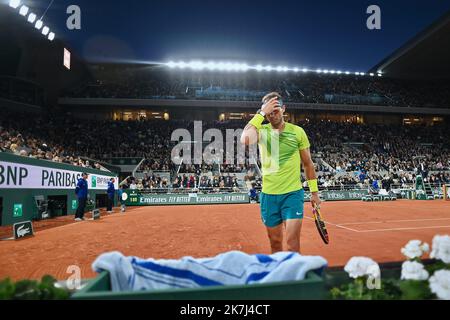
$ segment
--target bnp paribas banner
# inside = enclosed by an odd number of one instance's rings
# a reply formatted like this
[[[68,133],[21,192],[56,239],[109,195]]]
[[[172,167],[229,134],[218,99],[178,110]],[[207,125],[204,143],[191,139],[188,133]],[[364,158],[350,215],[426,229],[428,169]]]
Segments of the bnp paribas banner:
[[[20,163],[0,161],[0,189],[75,189],[78,180],[81,176],[81,172],[61,169],[57,168],[44,167]],[[94,190],[106,190],[107,184],[111,177],[110,176],[94,174],[89,174],[88,179],[88,188]],[[118,188],[118,180],[116,177],[115,187]]]
[[[123,198],[127,205],[136,206],[163,205],[192,204],[226,204],[249,203],[249,199],[248,194],[244,193],[216,194],[198,194],[194,193],[190,194],[144,194],[134,191],[127,191],[124,194]]]

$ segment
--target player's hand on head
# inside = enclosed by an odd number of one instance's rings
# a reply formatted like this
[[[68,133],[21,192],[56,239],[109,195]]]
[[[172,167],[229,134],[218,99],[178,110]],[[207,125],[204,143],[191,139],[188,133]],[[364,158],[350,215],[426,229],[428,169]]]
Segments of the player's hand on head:
[[[262,111],[267,115],[271,113],[274,109],[274,108],[279,106],[278,97],[274,97],[272,98],[266,102],[265,102],[261,108],[261,112]]]

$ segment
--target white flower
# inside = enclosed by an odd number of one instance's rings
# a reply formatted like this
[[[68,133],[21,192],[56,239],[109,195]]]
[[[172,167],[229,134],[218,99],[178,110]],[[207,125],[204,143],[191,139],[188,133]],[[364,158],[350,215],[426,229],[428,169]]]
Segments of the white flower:
[[[429,245],[426,243],[422,243],[422,241],[418,240],[410,240],[406,245],[406,246],[401,249],[401,253],[410,259],[419,258],[425,253],[429,251]]]
[[[364,276],[371,276],[376,278],[380,276],[380,272],[379,265],[373,260],[367,257],[352,257],[347,263],[344,269],[349,275],[352,278],[356,278]]]
[[[406,261],[402,264],[401,279],[404,280],[427,280],[429,276],[429,273],[425,270],[423,265],[422,264],[415,261]]]
[[[450,270],[439,270],[434,273],[432,277],[430,277],[429,282],[430,288],[433,293],[440,299],[445,300],[450,300]]]
[[[443,261],[445,263],[450,263],[450,237],[449,235],[439,236],[441,235],[436,235],[433,239],[432,252],[431,250],[430,257],[433,258],[438,259]]]

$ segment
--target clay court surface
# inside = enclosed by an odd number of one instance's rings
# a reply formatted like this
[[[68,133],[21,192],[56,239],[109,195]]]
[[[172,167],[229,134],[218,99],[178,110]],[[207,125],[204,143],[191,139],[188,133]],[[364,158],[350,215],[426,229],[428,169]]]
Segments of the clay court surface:
[[[12,240],[0,241],[0,279],[8,276],[16,280],[24,278],[39,278],[46,274],[50,274],[62,280],[71,275],[66,273],[68,266],[73,265],[81,266],[82,278],[90,278],[96,275],[91,269],[91,264],[100,253],[116,250],[126,255],[133,255],[145,258],[179,258],[183,256],[208,257],[232,250],[239,250],[249,253],[270,253],[269,243],[259,213],[259,206],[255,204],[236,205],[162,206],[129,208],[124,215],[117,211],[111,215],[102,214],[102,219],[95,221],[73,222],[72,217],[63,217],[45,221],[35,222],[35,237],[17,241]],[[437,200],[433,201],[422,201],[401,200],[392,202],[325,202],[322,207],[322,214],[327,222],[330,235],[330,245],[323,244],[316,230],[312,216],[309,203],[305,203],[305,217],[303,225],[301,241],[301,250],[303,255],[320,255],[326,258],[331,266],[344,265],[350,257],[359,255],[368,256],[379,262],[403,260],[399,249],[412,239],[420,239],[430,244],[434,234],[450,234],[450,201]],[[1,227],[0,237],[10,236],[10,228]]]

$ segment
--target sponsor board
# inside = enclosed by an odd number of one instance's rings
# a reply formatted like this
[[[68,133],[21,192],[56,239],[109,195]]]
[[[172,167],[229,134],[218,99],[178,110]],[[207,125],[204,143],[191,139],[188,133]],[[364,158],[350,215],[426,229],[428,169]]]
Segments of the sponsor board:
[[[23,221],[25,222],[16,223],[13,225],[14,239],[20,239],[25,238],[31,236],[33,236],[34,232],[33,231],[33,226],[31,221]]]
[[[248,194],[244,193],[216,194],[146,194],[142,194],[134,191],[123,193],[127,194],[126,205],[134,206],[157,205],[166,205],[189,204],[220,204],[243,203],[249,203],[249,199]]]
[[[82,172],[31,165],[19,163],[0,161],[0,189],[74,189],[78,181],[81,176]],[[88,183],[88,188],[94,190],[106,190],[111,177],[112,176],[93,174],[89,174]],[[115,186],[116,190],[118,187],[118,180],[116,176]]]
[[[142,193],[132,190],[134,191],[125,191],[123,195],[128,195],[125,197],[121,197],[126,201],[125,205],[135,206],[158,205],[196,204],[222,204],[245,203],[250,203],[248,194],[240,193],[218,194],[198,194],[194,193],[186,194],[148,194]],[[344,191],[323,191],[319,193],[322,200],[327,201],[361,200],[362,197],[368,194],[367,190],[348,190]],[[310,201],[311,194],[306,191],[304,201]]]

